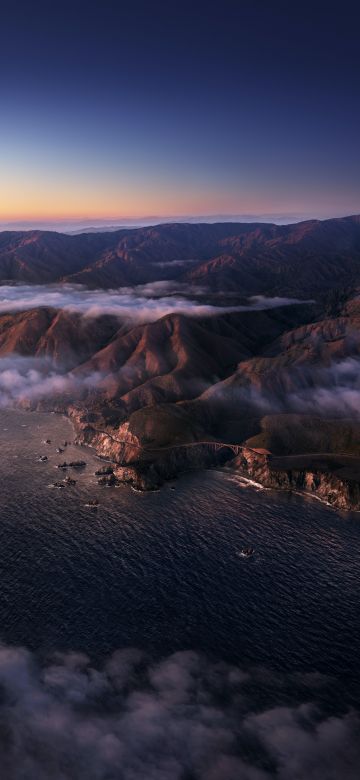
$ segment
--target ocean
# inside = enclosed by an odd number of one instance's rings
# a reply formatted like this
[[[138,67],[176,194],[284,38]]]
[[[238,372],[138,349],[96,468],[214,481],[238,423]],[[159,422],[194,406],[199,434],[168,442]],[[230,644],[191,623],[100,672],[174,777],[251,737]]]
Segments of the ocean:
[[[100,657],[121,646],[140,645],[156,655],[186,648],[199,649],[227,661],[270,665],[277,668],[321,671],[335,675],[340,667],[343,676],[351,681],[360,654],[359,595],[359,559],[360,515],[342,515],[314,500],[246,486],[226,471],[211,470],[183,475],[157,492],[139,493],[128,487],[100,488],[93,473],[104,465],[89,448],[70,446],[59,456],[54,448],[74,438],[71,424],[61,415],[0,411],[1,460],[0,559],[0,620],[2,639],[38,650],[56,648],[81,650]],[[55,467],[59,462],[82,458],[88,463],[82,472],[67,471],[78,483],[59,491],[48,485],[66,476]],[[248,544],[256,548],[253,558],[243,559],[238,553]],[[88,499],[98,498],[100,506],[94,511],[85,506]],[[41,454],[49,456],[45,464],[38,461]],[[50,437],[51,445],[41,443]]]
[[[120,758],[104,759],[97,770],[87,768],[86,778],[226,778],[315,778],[319,780],[356,778],[359,765],[358,742],[347,720],[360,702],[358,663],[360,655],[359,582],[360,515],[341,514],[313,499],[247,486],[227,469],[186,473],[156,492],[138,493],[126,485],[112,489],[99,486],[94,472],[104,465],[89,448],[68,445],[60,455],[55,448],[74,438],[71,423],[60,415],[1,410],[0,415],[1,466],[0,567],[0,683],[19,703],[6,716],[18,736],[19,722],[27,729],[6,778],[84,778],[81,768],[90,755],[76,737],[70,745],[36,731],[36,739],[60,753],[58,773],[44,769],[44,755],[33,757],[26,741],[33,726],[33,711],[29,720],[28,689],[37,708],[45,686],[58,722],[59,674],[68,707],[71,693],[71,724],[78,723],[78,696],[86,690],[85,722],[88,727],[95,699],[103,715],[111,674],[100,694],[89,688],[117,658],[132,692],[121,699],[121,713],[134,706],[132,687],[136,678],[144,696],[161,682],[155,703],[171,690],[171,704],[151,751],[143,735],[143,704],[139,718],[144,767],[134,771],[133,727],[120,739],[132,766],[128,773],[118,770]],[[211,775],[206,761],[220,761],[217,745],[219,722],[208,741],[200,741],[205,756],[192,758],[188,775],[179,757],[180,770],[161,773],[162,762],[184,749],[177,731],[168,736],[169,724],[178,724],[180,700],[184,730],[204,728],[202,700],[209,697],[211,679],[212,713],[216,703],[223,728],[237,746],[231,752],[266,774],[241,774],[239,767]],[[325,768],[321,763],[329,749],[316,741],[316,771],[309,775],[307,747],[300,755],[296,774],[276,743],[268,755],[262,720],[256,737],[262,744],[249,755],[248,720],[281,710],[297,720],[286,740],[292,757],[296,739],[300,746],[312,728],[317,735],[335,721],[343,742]],[[64,460],[86,460],[83,471],[67,470],[77,483],[59,490],[50,486],[66,475],[55,466]],[[234,700],[227,687],[230,680],[247,682],[246,697]],[[129,672],[128,652],[135,667],[141,653],[141,673]],[[239,554],[245,545],[255,548],[254,556],[244,559]],[[70,771],[61,765],[71,751],[75,768]],[[112,720],[111,739],[118,739],[119,719]],[[246,725],[239,738],[239,700]],[[96,497],[100,506],[93,510],[85,504]],[[110,712],[120,706],[112,691]],[[272,740],[279,737],[271,715]],[[311,716],[301,710],[311,702]],[[98,729],[100,714],[90,728]],[[283,772],[272,774],[283,761]],[[144,683],[144,663],[150,675]],[[207,767],[202,775],[197,762]],[[30,761],[33,773],[24,771]],[[55,677],[52,665],[57,657]]]

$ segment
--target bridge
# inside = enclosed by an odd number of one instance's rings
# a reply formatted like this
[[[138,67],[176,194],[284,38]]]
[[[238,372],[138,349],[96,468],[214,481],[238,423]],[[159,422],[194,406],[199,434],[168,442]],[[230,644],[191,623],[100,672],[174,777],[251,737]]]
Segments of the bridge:
[[[139,453],[145,454],[161,454],[167,451],[172,451],[176,449],[206,446],[214,451],[218,451],[225,448],[232,450],[234,457],[240,454],[243,448],[242,445],[214,440],[205,440],[188,442],[176,443],[162,447],[150,447],[140,444],[135,443],[125,439],[118,439],[107,431],[90,426],[97,433],[103,434],[116,443],[139,451]]]

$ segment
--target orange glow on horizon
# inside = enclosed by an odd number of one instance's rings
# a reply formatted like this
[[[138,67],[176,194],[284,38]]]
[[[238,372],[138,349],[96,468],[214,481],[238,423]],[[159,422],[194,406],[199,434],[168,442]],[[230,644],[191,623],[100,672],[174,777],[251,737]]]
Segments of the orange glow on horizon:
[[[247,192],[231,191],[213,187],[197,187],[190,183],[188,188],[161,183],[153,187],[148,180],[141,183],[120,183],[89,182],[88,186],[81,180],[74,181],[66,176],[64,180],[37,179],[36,184],[29,178],[8,177],[0,192],[0,222],[33,221],[86,221],[97,220],[122,221],[147,218],[171,219],[188,217],[220,215],[254,215],[259,217],[271,214],[287,215],[315,213],[335,216],[338,211],[335,194],[329,192],[326,198],[319,199],[315,195],[313,203],[301,198],[301,193],[296,193],[286,201],[280,193],[264,191],[259,194],[254,188],[242,187]],[[349,197],[349,203],[342,206],[341,213],[355,213],[353,198]]]
[[[101,219],[116,220],[139,219],[149,216],[158,216],[164,218],[185,215],[256,214],[304,210],[303,204],[285,203],[279,192],[276,197],[273,191],[258,192],[254,187],[244,183],[231,189],[208,182],[192,180],[172,183],[159,177],[154,183],[151,177],[142,176],[135,181],[130,177],[120,177],[115,181],[104,175],[87,178],[68,171],[39,171],[37,176],[19,168],[7,171],[0,192],[0,221],[78,220]]]

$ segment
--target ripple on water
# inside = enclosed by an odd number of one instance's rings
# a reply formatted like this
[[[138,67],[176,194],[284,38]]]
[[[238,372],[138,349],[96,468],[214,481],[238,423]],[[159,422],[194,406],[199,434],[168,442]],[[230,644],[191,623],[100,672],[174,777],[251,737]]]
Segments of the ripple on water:
[[[0,616],[2,638],[36,648],[75,648],[101,656],[123,645],[143,646],[157,656],[188,646],[232,661],[281,669],[309,671],[314,669],[335,676],[340,667],[349,684],[355,679],[360,648],[358,555],[360,523],[356,517],[342,517],[316,501],[254,488],[222,472],[210,471],[188,475],[154,493],[138,495],[126,487],[119,489],[100,488],[93,473],[100,463],[90,449],[80,451],[88,465],[84,472],[74,474],[77,484],[62,490],[49,490],[48,484],[64,477],[54,468],[61,459],[79,458],[79,450],[72,446],[61,456],[54,449],[72,434],[70,423],[59,416],[0,411],[2,485],[0,527]],[[238,550],[249,544],[257,549],[252,559],[240,559]],[[88,498],[98,498],[101,507],[94,512],[84,506]],[[37,460],[42,453],[49,457],[44,464]],[[41,443],[50,437],[52,445]]]

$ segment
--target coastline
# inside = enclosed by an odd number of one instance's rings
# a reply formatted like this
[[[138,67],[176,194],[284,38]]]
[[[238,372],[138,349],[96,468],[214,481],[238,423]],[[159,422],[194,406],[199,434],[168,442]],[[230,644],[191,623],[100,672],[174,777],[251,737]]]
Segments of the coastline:
[[[79,419],[82,415],[74,410],[69,415],[76,434],[75,442],[82,446],[90,446],[100,459],[114,464],[114,476],[118,481],[128,483],[138,491],[143,492],[157,490],[165,483],[183,473],[211,468],[226,468],[226,471],[247,481],[249,485],[255,489],[274,489],[312,497],[337,510],[349,512],[360,512],[360,481],[343,470],[337,471],[331,468],[337,457],[324,454],[320,456],[301,456],[297,459],[285,456],[281,459],[273,457],[271,453],[242,446],[240,454],[234,457],[229,456],[229,451],[213,449],[205,444],[194,447],[192,443],[168,447],[154,457],[144,451],[143,459],[139,458],[140,441],[128,432],[127,422],[121,428],[120,436],[128,436],[128,442],[124,443],[106,431],[97,432]],[[326,464],[317,465],[317,459],[321,458]]]
[[[109,464],[113,469],[113,487],[126,484],[136,492],[140,493],[157,491],[165,484],[184,474],[207,469],[224,469],[227,475],[244,482],[244,487],[249,487],[255,490],[272,490],[291,493],[303,497],[313,498],[336,511],[360,513],[360,480],[340,476],[330,470],[306,467],[305,456],[277,458],[266,452],[249,448],[244,445],[239,456],[231,457],[223,450],[217,451],[205,446],[194,447],[191,443],[167,448],[164,452],[159,451],[156,458],[148,456],[141,460],[135,450],[139,445],[135,438],[130,436],[128,444],[120,444],[113,434],[103,431],[97,434],[83,418],[83,413],[79,408],[71,407],[67,410],[61,409],[54,410],[34,408],[25,408],[21,406],[13,411],[34,412],[60,416],[70,424],[72,432],[72,441],[74,446],[88,449],[101,462]],[[105,481],[103,486],[111,486]],[[298,463],[304,458],[304,464]],[[331,456],[322,455],[323,459]]]
[[[337,457],[326,454],[310,454],[306,456],[285,456],[281,458],[277,458],[268,453],[244,447],[240,455],[229,466],[241,475],[246,475],[268,488],[290,492],[300,495],[314,498],[326,505],[337,510],[349,512],[360,512],[360,479],[352,475],[350,469],[342,468],[341,456]],[[336,469],[339,460],[341,467]]]

